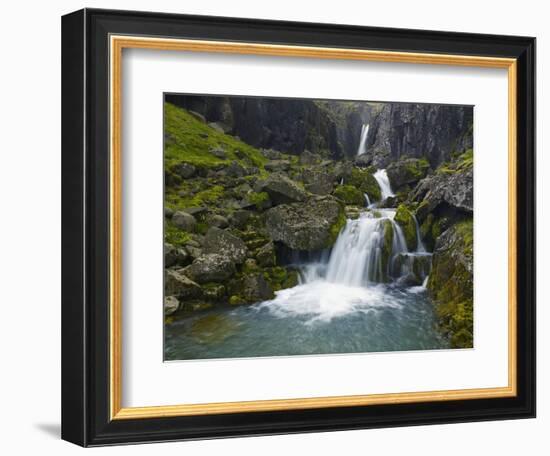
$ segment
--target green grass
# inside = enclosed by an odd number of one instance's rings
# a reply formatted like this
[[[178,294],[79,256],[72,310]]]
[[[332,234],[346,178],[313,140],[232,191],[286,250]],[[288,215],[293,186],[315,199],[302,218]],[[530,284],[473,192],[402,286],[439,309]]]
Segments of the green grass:
[[[165,224],[165,231],[164,235],[165,239],[165,242],[169,243],[177,247],[181,247],[185,245],[191,238],[190,234],[180,229],[175,226],[168,220]]]
[[[263,169],[263,165],[267,161],[259,150],[231,136],[218,132],[194,117],[185,110],[170,103],[164,103],[165,135],[165,168],[170,169],[175,165],[181,162],[185,162],[201,168],[210,168],[229,163],[234,160],[248,166],[256,166]],[[212,154],[209,149],[220,147],[226,151],[227,159],[221,159]]]
[[[213,205],[220,200],[225,191],[224,187],[220,185],[214,185],[193,195],[194,194],[184,195],[185,196],[180,195],[179,191],[185,191],[185,184],[182,184],[178,189],[178,191],[171,191],[167,190],[165,197],[165,202],[166,206],[174,210],[192,207],[197,207]]]

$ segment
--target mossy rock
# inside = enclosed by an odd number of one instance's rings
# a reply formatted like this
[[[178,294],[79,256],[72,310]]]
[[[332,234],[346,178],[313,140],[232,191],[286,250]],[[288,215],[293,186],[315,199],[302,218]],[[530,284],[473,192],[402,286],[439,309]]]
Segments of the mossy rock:
[[[366,201],[364,194],[360,190],[355,187],[351,185],[341,185],[337,186],[333,193],[334,195],[345,203],[351,205],[364,206]]]
[[[372,169],[362,169],[354,167],[351,172],[351,176],[348,178],[347,183],[355,187],[363,193],[368,195],[371,202],[380,201],[381,197],[381,191],[377,181],[376,180],[373,175]]]
[[[409,251],[416,251],[417,245],[416,225],[412,214],[405,204],[400,204],[397,209],[394,220],[402,228],[406,243]]]
[[[436,306],[436,312],[439,326],[443,333],[448,336],[452,348],[473,348],[473,221],[469,219],[454,225],[443,233],[436,242],[434,254],[432,260],[432,268],[428,282],[428,288]]]
[[[392,223],[388,219],[383,221],[384,226],[383,231],[383,239],[381,263],[382,263],[382,275],[383,273],[382,281],[386,282],[388,279],[389,264],[392,256],[393,244],[394,232]]]

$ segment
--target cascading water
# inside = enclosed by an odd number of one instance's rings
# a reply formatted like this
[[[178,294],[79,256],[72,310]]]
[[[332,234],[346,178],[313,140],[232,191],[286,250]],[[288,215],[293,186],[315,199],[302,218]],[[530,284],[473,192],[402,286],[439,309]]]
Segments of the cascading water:
[[[381,198],[383,202],[386,198],[395,196],[391,188],[389,180],[387,173],[385,169],[378,169],[374,175],[374,179],[375,178],[380,188],[381,192]]]
[[[365,154],[367,150],[367,143],[369,127],[369,124],[363,124],[362,126],[359,145],[357,152],[357,156],[359,156]]]
[[[402,229],[394,220],[396,210],[387,208],[366,209],[355,219],[348,219],[331,251],[309,258],[305,264],[296,256],[294,264],[300,269],[299,285],[277,291],[274,299],[253,305],[234,308],[214,308],[205,316],[167,327],[166,345],[167,359],[194,359],[326,353],[350,353],[379,351],[447,348],[448,344],[435,330],[432,304],[425,290],[432,258],[422,244],[417,223],[417,250],[409,253]],[[211,338],[193,336],[193,325],[201,324],[199,318],[207,319],[214,327]],[[375,174],[384,198],[394,195],[384,170],[380,170]],[[368,208],[370,199],[365,195]]]

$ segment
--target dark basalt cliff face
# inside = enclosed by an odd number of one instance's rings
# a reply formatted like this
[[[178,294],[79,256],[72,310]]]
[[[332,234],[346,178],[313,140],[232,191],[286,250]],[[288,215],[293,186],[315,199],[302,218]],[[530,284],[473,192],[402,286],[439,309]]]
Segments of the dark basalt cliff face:
[[[298,155],[307,150],[332,159],[351,158],[356,156],[363,124],[369,124],[369,133],[367,139],[367,151],[362,160],[363,164],[382,168],[404,156],[426,158],[433,168],[450,159],[452,153],[460,153],[472,147],[472,133],[473,109],[467,106],[462,107],[442,105],[391,103],[338,102],[295,99],[187,95],[167,95],[165,100],[175,105],[200,114],[210,123],[217,123],[225,132],[233,134],[254,147],[277,150],[283,152]]]
[[[462,153],[473,146],[472,124],[473,120],[473,108],[466,106],[462,107],[446,105],[410,104],[380,104],[381,109],[369,118],[369,136],[367,142],[367,155],[372,157],[372,163],[378,168],[385,168],[388,164],[405,156],[427,159],[433,168],[450,159],[452,153]]]

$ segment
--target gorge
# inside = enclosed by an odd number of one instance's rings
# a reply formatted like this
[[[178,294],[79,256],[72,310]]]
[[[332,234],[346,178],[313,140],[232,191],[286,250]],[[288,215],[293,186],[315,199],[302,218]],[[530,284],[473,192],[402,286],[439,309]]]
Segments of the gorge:
[[[473,136],[471,107],[390,103],[373,103],[171,95],[165,104],[165,360],[458,348],[473,347]],[[279,125],[270,117],[279,107]],[[281,129],[290,122],[286,135]],[[355,141],[347,140],[355,132]]]

